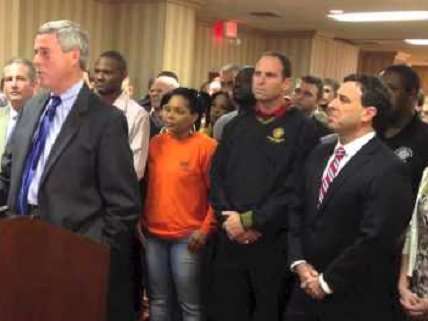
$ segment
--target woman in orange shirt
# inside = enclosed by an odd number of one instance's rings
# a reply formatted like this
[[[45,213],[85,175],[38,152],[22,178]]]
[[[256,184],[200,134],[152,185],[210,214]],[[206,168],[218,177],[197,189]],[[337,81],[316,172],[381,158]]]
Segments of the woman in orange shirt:
[[[215,140],[193,130],[194,125],[203,110],[195,89],[179,88],[172,92],[167,104],[163,106],[162,113],[165,129],[150,141],[147,179],[147,192],[140,226],[145,235],[144,241],[149,291],[151,321],[169,321],[172,309],[171,302],[178,301],[183,321],[202,321],[202,312],[200,290],[200,273],[202,250],[207,236],[215,227],[213,211],[208,202],[209,180],[209,168],[216,145]],[[171,287],[176,289],[176,298],[172,298]]]

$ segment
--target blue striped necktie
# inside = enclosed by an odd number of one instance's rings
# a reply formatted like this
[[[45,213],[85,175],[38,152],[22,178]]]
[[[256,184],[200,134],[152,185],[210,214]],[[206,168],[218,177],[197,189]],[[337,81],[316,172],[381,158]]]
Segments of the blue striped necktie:
[[[27,156],[22,178],[21,185],[16,206],[17,213],[23,215],[28,214],[28,196],[29,188],[36,172],[38,162],[46,144],[46,140],[52,124],[56,112],[56,108],[61,104],[61,98],[58,96],[51,96],[46,111],[43,116],[32,142],[31,148]]]

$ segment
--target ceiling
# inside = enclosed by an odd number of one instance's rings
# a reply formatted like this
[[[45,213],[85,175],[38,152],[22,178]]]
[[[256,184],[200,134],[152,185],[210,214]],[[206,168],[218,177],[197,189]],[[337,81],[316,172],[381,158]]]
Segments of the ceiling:
[[[242,25],[263,30],[279,32],[281,31],[316,30],[350,42],[362,48],[376,50],[396,50],[411,55],[409,61],[415,64],[428,64],[428,46],[420,47],[407,45],[401,40],[407,38],[428,38],[428,21],[416,22],[370,23],[347,23],[333,21],[326,16],[331,9],[339,9],[346,12],[355,11],[380,11],[403,10],[428,10],[428,0],[362,0],[358,1],[342,0],[208,0],[203,3],[198,15],[203,19],[236,20]],[[261,18],[252,16],[250,12],[270,12],[280,16],[277,18]]]

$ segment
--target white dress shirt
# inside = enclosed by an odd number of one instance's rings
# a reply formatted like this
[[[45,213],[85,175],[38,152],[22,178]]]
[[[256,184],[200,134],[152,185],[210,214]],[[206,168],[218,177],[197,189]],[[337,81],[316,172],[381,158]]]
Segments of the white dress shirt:
[[[127,120],[128,128],[128,137],[131,150],[133,154],[134,169],[135,169],[138,179],[141,179],[144,175],[148,154],[150,134],[150,126],[149,113],[135,101],[129,97],[126,93],[122,92],[122,94],[114,101],[113,105],[122,111],[123,111]]]
[[[10,107],[10,110],[8,123],[6,133],[6,142],[8,142],[11,135],[16,125],[17,120],[19,115],[18,111],[17,111],[12,107]]]

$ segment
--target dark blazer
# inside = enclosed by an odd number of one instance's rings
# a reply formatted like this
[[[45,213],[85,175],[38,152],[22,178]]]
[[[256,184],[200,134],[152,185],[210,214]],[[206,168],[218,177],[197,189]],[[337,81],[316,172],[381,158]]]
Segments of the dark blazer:
[[[370,141],[350,160],[333,181],[321,205],[317,209],[317,202],[323,172],[334,149],[336,142],[319,145],[309,157],[305,171],[305,196],[302,215],[295,214],[290,217],[289,250],[289,263],[302,259],[306,260],[320,272],[334,293],[318,303],[312,300],[305,301],[308,306],[300,309],[313,312],[319,320],[325,321],[382,320],[395,320],[398,316],[397,286],[398,260],[403,233],[411,216],[412,208],[412,194],[410,182],[403,165],[393,153],[379,139],[375,138]],[[302,291],[297,285],[293,291]]]
[[[38,200],[41,219],[54,225],[62,227],[102,243],[112,246],[111,282],[119,286],[122,294],[115,306],[115,311],[125,310],[131,295],[126,287],[131,287],[130,275],[126,269],[118,271],[115,261],[120,257],[122,269],[126,264],[130,250],[129,242],[140,208],[140,203],[137,178],[133,168],[132,155],[128,142],[126,119],[120,111],[113,107],[104,103],[85,86],[81,90],[52,148],[41,179]],[[25,106],[2,162],[1,187],[3,198],[7,189],[9,190],[7,205],[12,213],[15,209],[26,158],[30,148],[32,139],[45,105],[49,98],[48,94],[41,94],[30,100]],[[132,320],[123,313],[120,320]]]

